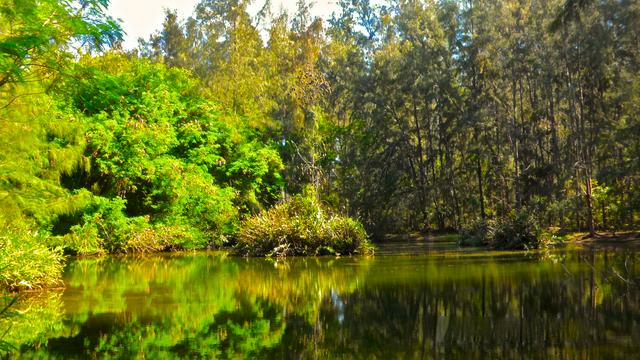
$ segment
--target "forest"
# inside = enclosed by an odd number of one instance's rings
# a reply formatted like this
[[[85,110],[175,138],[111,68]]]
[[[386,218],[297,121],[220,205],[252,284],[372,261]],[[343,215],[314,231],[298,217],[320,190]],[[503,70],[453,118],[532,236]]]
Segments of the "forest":
[[[244,255],[371,254],[370,238],[379,241],[389,234],[456,233],[480,243],[507,244],[503,248],[538,247],[542,238],[577,232],[588,234],[638,230],[640,218],[640,2],[631,0],[338,0],[340,9],[327,19],[312,16],[312,3],[300,0],[295,12],[276,11],[268,0],[254,13],[252,0],[202,0],[188,18],[168,9],[161,29],[140,41],[137,49],[122,49],[123,32],[117,20],[107,15],[108,0],[0,0],[0,289],[25,289],[59,286],[65,257],[229,247]],[[525,244],[510,244],[515,237]]]

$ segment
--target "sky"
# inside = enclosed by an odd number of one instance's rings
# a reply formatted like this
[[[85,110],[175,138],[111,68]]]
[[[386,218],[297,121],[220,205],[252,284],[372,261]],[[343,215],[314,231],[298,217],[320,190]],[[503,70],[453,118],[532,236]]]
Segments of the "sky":
[[[111,0],[108,12],[111,16],[122,21],[121,25],[126,33],[124,40],[124,46],[127,50],[137,47],[137,39],[141,37],[147,39],[149,35],[160,29],[164,18],[164,9],[172,9],[176,10],[182,20],[192,14],[192,11],[199,0]],[[327,17],[336,9],[335,0],[316,0],[311,12],[318,16]],[[271,0],[275,11],[281,7],[285,8],[291,13],[295,11],[296,7],[296,0]],[[255,12],[264,3],[263,0],[257,0],[253,7]]]

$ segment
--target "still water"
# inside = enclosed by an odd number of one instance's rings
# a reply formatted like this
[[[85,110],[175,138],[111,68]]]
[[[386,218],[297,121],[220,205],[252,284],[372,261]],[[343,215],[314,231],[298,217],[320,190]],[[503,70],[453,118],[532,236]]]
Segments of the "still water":
[[[20,358],[155,358],[380,359],[448,359],[499,358],[628,359],[640,357],[640,253],[626,248],[522,253],[457,252],[437,250],[421,254],[334,258],[301,258],[280,260],[235,258],[219,253],[206,253],[72,260],[65,271],[65,290],[37,294],[22,301],[23,318],[10,329],[6,338],[18,345]]]

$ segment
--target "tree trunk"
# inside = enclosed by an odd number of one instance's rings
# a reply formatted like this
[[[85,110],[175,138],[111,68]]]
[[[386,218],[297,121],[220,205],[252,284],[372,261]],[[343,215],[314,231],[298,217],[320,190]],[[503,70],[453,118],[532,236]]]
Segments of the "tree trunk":
[[[485,210],[484,199],[483,186],[482,171],[480,155],[479,150],[476,155],[476,168],[478,184],[478,188],[480,201],[480,212],[481,218],[483,222],[486,220],[486,215]]]
[[[592,187],[592,181],[591,174],[587,171],[586,188],[586,193],[585,191],[587,210],[587,223],[589,231],[589,237],[595,237],[595,232],[593,214],[593,210]]]

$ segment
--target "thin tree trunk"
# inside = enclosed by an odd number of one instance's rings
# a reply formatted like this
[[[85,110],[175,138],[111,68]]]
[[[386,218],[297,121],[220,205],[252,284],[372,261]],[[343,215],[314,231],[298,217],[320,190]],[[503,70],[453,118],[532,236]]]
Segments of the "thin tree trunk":
[[[587,171],[586,187],[586,191],[585,195],[586,197],[587,213],[587,220],[589,232],[589,237],[594,237],[595,233],[593,213],[592,185],[592,180],[591,175],[589,171]]]

